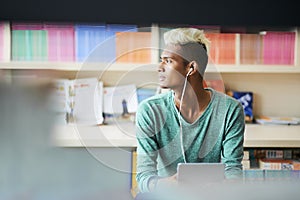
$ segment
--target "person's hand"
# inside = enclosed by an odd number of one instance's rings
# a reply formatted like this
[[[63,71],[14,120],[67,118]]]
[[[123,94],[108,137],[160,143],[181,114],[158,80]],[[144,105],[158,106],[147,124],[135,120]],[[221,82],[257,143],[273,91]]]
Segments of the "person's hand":
[[[156,188],[160,189],[161,188],[169,188],[177,186],[177,174],[174,175],[169,177],[167,177],[158,179],[156,186]]]

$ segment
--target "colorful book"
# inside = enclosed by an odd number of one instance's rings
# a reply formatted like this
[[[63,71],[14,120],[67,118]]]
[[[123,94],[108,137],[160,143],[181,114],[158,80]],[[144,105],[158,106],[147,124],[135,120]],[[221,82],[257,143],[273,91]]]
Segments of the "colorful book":
[[[282,150],[265,150],[266,155],[265,158],[272,159],[283,159],[284,157],[284,151]]]
[[[269,170],[292,170],[293,168],[293,162],[292,160],[280,159],[270,159],[264,158],[266,159],[259,159],[259,167],[260,169]]]
[[[117,32],[116,35],[116,54],[117,58],[116,61],[120,63],[151,63],[151,32]]]
[[[293,65],[294,63],[295,49],[295,45],[296,33],[294,32],[266,32],[266,33],[263,37],[263,64],[278,65],[280,64],[285,65]]]
[[[240,64],[262,64],[262,36],[258,34],[249,34],[243,33],[245,34],[240,34]]]
[[[5,62],[11,61],[10,60],[11,42],[11,36],[10,27],[10,23],[5,21],[1,21],[3,22],[0,22],[0,62],[6,61]]]
[[[12,60],[21,61],[44,61],[48,60],[47,49],[48,49],[47,40],[47,34],[45,30],[43,30],[43,24],[41,23],[12,23]]]
[[[105,43],[106,49],[105,56],[108,62],[116,62],[117,57],[116,48],[116,33],[125,32],[137,32],[138,30],[138,29],[137,25],[131,24],[107,24],[106,26],[105,39],[106,37]]]
[[[236,62],[236,34],[226,33],[206,33],[205,35],[210,41],[211,42],[209,52],[209,63],[214,64],[235,64]]]
[[[300,161],[297,161],[293,160],[293,169],[295,170],[299,170],[300,172]],[[299,173],[299,177],[300,179],[300,175]]]
[[[46,23],[45,25],[44,23],[44,28],[47,32],[48,42],[48,60],[51,61],[70,61],[70,62],[74,61],[75,56],[74,52],[75,48],[74,29],[74,28],[73,24],[61,23]]]
[[[105,57],[104,54],[107,49],[102,47],[101,45],[105,40],[106,39],[105,24],[75,24],[74,31],[75,29],[75,60],[78,62],[88,61],[89,62],[100,62],[105,61]]]

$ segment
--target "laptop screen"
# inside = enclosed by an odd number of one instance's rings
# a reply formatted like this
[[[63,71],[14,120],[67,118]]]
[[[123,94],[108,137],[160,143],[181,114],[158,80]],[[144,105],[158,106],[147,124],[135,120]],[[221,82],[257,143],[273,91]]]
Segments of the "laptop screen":
[[[225,178],[224,174],[225,170],[225,164],[221,163],[179,163],[177,167],[177,178],[178,184],[190,184],[197,185],[222,182]]]

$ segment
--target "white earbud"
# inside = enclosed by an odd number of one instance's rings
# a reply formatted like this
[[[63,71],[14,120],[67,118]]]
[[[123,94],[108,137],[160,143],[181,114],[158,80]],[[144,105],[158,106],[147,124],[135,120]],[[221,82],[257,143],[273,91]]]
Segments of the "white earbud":
[[[191,72],[192,72],[194,68],[192,66],[186,76],[189,76]]]

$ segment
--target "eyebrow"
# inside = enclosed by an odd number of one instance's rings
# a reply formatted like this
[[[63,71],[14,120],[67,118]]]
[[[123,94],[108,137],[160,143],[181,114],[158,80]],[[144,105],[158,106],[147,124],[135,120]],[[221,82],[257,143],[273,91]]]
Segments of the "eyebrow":
[[[170,56],[160,56],[160,59],[168,59],[169,58],[174,59],[174,57]]]

